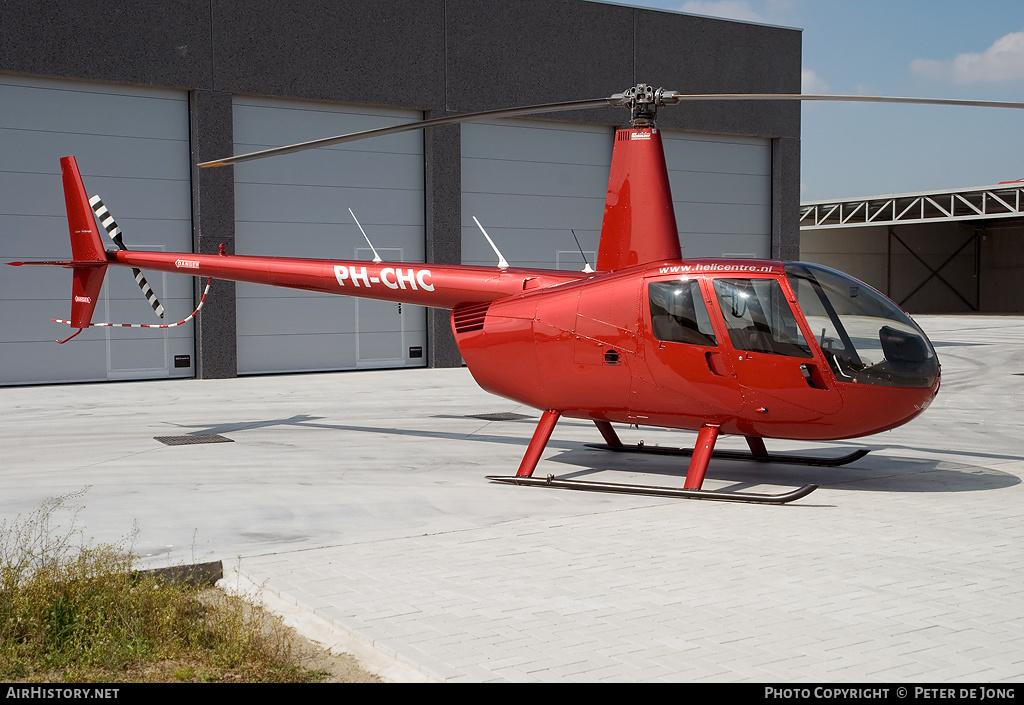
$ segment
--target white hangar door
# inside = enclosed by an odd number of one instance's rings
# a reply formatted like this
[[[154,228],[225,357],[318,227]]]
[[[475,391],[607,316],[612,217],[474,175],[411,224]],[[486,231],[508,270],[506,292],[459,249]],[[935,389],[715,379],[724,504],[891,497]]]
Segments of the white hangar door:
[[[771,143],[770,139],[717,135],[702,135],[673,130],[663,131],[663,141],[673,195],[674,209],[684,258],[729,256],[771,258]]]
[[[583,269],[583,259],[572,235],[574,231],[591,265],[595,263],[606,196],[614,130],[610,128],[537,121],[509,120],[490,123],[470,123],[462,126],[463,263],[495,265],[496,257],[471,217],[476,216],[507,260],[514,266]],[[683,257],[723,256],[769,257],[771,246],[771,143],[766,139],[697,134],[671,130],[662,133]]]
[[[189,132],[187,95],[183,92],[0,75],[0,263],[21,260],[67,260],[71,254],[59,158],[75,155],[89,196],[100,195],[123,231],[125,243],[135,250],[192,251]],[[89,328],[64,346],[54,343],[74,332],[49,320],[70,317],[71,271],[61,268],[3,268],[0,277],[0,384],[16,384],[193,376],[193,323],[170,329]],[[193,309],[192,278],[150,272],[144,273],[167,311],[164,319],[158,318],[137,287],[130,269],[109,267],[93,322],[163,324],[184,319]]]
[[[583,270],[584,262],[573,236],[573,231],[592,267],[596,263],[614,132],[608,127],[520,120],[462,124],[462,248],[464,264],[497,265],[497,257],[474,222],[475,215],[511,266]]]
[[[251,255],[371,260],[372,254],[350,212],[350,207],[383,260],[422,263],[424,255],[423,135],[418,131],[235,165],[236,254]],[[426,316],[422,307],[241,283],[237,285],[238,374],[424,366],[426,359]],[[319,103],[235,97],[233,106],[235,152],[239,153],[423,119],[421,113]]]

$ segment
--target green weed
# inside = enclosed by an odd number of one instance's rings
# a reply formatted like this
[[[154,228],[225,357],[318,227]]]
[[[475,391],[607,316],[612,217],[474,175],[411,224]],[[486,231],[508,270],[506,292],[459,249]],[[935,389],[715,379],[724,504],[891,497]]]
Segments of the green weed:
[[[295,653],[289,634],[277,618],[243,599],[214,590],[187,586],[136,572],[129,539],[115,545],[88,545],[74,528],[79,509],[71,506],[85,494],[85,490],[48,500],[26,518],[0,522],[0,680],[67,682],[184,681],[302,682],[316,680],[323,674],[305,669]],[[55,524],[56,514],[71,511],[72,519],[67,529]]]

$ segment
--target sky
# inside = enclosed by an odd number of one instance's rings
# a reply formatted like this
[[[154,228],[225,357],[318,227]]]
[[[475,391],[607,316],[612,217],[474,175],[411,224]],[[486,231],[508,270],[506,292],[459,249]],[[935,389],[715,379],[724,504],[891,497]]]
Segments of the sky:
[[[1024,102],[1024,0],[675,0],[615,0],[616,4],[631,5],[801,29],[803,92],[1013,101]],[[845,103],[804,103],[802,109],[801,162],[801,198],[802,202],[993,185],[1001,181],[1024,179],[1024,110]]]

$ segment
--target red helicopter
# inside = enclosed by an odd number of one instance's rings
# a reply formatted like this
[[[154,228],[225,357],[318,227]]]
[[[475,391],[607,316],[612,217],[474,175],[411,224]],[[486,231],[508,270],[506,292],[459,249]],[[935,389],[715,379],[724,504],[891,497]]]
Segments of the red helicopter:
[[[70,326],[81,331],[91,323],[107,266],[131,266],[155,310],[159,306],[139,270],[147,269],[451,309],[451,325],[460,351],[475,380],[486,390],[543,411],[516,476],[488,478],[509,483],[689,498],[775,503],[797,500],[818,487],[812,484],[780,495],[702,490],[703,481],[719,434],[744,436],[751,453],[715,453],[716,458],[836,466],[862,458],[866,449],[833,459],[769,454],[765,438],[825,441],[860,437],[900,426],[927,409],[940,386],[940,363],[926,335],[897,305],[866,284],[833,269],[809,263],[743,259],[682,260],[661,138],[655,122],[657,108],[684,100],[860,100],[1022,108],[1024,104],[853,96],[761,95],[685,95],[640,84],[612,97],[453,116],[325,139],[199,164],[214,167],[369,137],[463,121],[613,105],[631,108],[631,126],[616,131],[596,271],[571,272],[499,266],[493,267],[240,256],[153,252],[126,250],[115,222],[96,197],[90,202],[73,156],[61,160],[72,249],[71,261],[11,262],[71,268],[73,279]],[[532,477],[555,424],[561,416],[594,421],[610,450],[690,455],[684,489]],[[623,445],[611,423],[695,430],[698,434],[694,450]],[[98,217],[119,249],[106,251],[97,224]]]

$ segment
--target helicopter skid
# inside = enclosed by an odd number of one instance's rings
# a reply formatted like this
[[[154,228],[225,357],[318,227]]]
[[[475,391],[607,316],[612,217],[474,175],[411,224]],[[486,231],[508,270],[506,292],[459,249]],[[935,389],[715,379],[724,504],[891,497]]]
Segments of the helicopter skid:
[[[760,455],[739,451],[715,450],[711,456],[715,459],[750,461],[765,463],[774,463],[837,467],[856,461],[868,454],[870,450],[864,449],[860,449],[843,456],[833,458],[782,454],[768,454]],[[693,449],[657,446],[650,446],[641,444],[629,446],[625,445],[585,444],[589,448],[619,452],[640,453],[677,456],[689,456],[693,455]]]
[[[786,493],[773,495],[744,492],[728,492],[630,484],[558,479],[550,475],[545,478],[537,478],[525,476],[487,476],[488,480],[516,485],[624,494],[631,494],[660,497],[767,504],[784,504],[805,497],[820,486],[816,484],[809,484]]]

